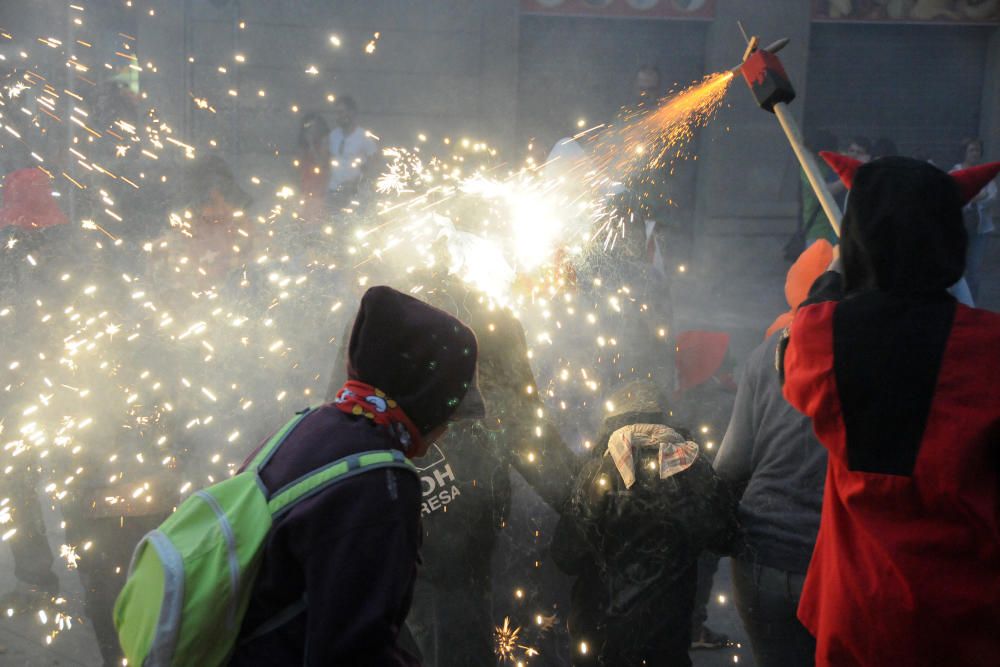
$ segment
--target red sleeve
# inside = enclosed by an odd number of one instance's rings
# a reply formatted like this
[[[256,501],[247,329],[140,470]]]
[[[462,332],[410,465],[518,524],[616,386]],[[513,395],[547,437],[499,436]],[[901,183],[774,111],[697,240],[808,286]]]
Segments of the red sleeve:
[[[783,358],[785,379],[783,394],[792,406],[813,420],[814,428],[821,442],[829,449],[831,445],[829,428],[843,430],[833,364],[833,316],[837,302],[824,302],[800,308],[792,323],[787,347]]]

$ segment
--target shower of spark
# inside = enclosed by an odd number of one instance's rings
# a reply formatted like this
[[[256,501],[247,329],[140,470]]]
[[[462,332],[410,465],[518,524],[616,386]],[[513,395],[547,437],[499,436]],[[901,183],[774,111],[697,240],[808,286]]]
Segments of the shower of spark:
[[[603,188],[614,187],[620,191],[641,192],[665,171],[672,175],[677,161],[689,157],[687,147],[697,128],[704,126],[713,119],[721,106],[734,76],[731,70],[709,75],[679,92],[666,96],[656,106],[631,111],[615,126],[588,130],[577,135],[577,139],[590,145],[593,169],[587,179],[594,187]],[[634,221],[635,211],[629,208],[605,219],[598,233],[604,235],[604,248],[610,247],[624,231],[624,225]]]
[[[7,78],[0,81],[0,131],[44,171],[76,235],[60,253],[37,253],[10,228],[4,228],[5,264],[24,278],[25,291],[0,291],[0,326],[10,344],[0,356],[5,411],[0,417],[0,476],[9,480],[31,468],[48,505],[89,507],[99,517],[167,514],[188,494],[233,474],[250,448],[290,411],[320,401],[345,322],[365,285],[440,267],[470,285],[495,309],[508,309],[521,318],[537,377],[524,391],[538,393],[545,403],[532,432],[541,439],[546,419],[590,411],[610,383],[651,374],[650,369],[627,360],[621,320],[643,320],[667,344],[670,328],[630,279],[586,272],[588,259],[604,250],[628,219],[611,197],[641,179],[646,171],[665,168],[718,109],[732,76],[718,73],[663,101],[656,108],[578,137],[588,156],[577,163],[503,167],[497,149],[481,139],[417,136],[417,148],[388,148],[372,214],[363,214],[359,203],[310,219],[304,192],[267,174],[293,163],[283,155],[240,182],[256,198],[255,212],[237,210],[214,227],[210,252],[192,210],[154,200],[158,188],[174,188],[176,166],[220,147],[211,130],[229,126],[228,114],[241,96],[273,97],[265,88],[240,90],[237,69],[256,59],[242,50],[208,64],[218,78],[182,97],[205,128],[197,142],[180,133],[146,100],[136,115],[102,114],[92,71],[121,71],[156,80],[156,66],[132,55],[134,38],[124,35],[112,62],[101,62],[83,21],[88,9],[80,2],[70,5],[72,40],[0,32],[0,40],[24,46]],[[536,615],[536,622],[513,628],[508,617],[496,628],[497,656],[520,663],[539,654],[522,635],[549,628],[549,616]],[[297,65],[296,76],[319,91],[325,79],[308,59],[341,45],[340,36],[327,35]],[[85,566],[103,547],[90,538],[60,546],[60,562],[67,570]],[[56,609],[30,611],[47,630],[46,644],[73,624],[61,597]],[[0,498],[0,540],[19,540],[17,503]],[[156,216],[161,235],[140,239],[140,218]],[[375,31],[361,50],[374,57],[381,34]],[[529,441],[518,454],[531,463],[536,460]],[[279,106],[299,114],[299,103],[288,99]]]
[[[521,627],[511,627],[509,616],[505,617],[501,626],[496,627],[494,631],[495,645],[495,652],[498,658],[506,662],[515,662],[523,658],[530,658],[538,655],[538,651],[534,648],[520,644]]]
[[[625,179],[648,170],[669,166],[671,159],[693,138],[695,129],[706,125],[715,115],[720,108],[734,76],[731,70],[709,75],[679,92],[665,97],[653,108],[636,111],[625,117],[620,126],[613,127],[607,132],[595,135],[594,158],[598,171]]]
[[[612,203],[615,194],[641,190],[650,174],[672,169],[674,161],[686,157],[686,149],[697,128],[709,123],[721,106],[734,74],[728,71],[711,75],[679,92],[666,97],[651,109],[630,112],[616,125],[588,130],[575,137],[586,149],[586,154],[575,160],[538,166],[532,164],[500,176],[491,170],[476,169],[471,175],[464,172],[465,158],[458,152],[449,159],[434,159],[425,164],[418,149],[389,148],[385,152],[389,166],[378,182],[378,191],[387,197],[380,212],[403,222],[386,222],[388,243],[378,248],[379,255],[405,241],[423,236],[425,242],[418,248],[423,255],[441,235],[448,236],[454,272],[501,304],[510,305],[518,299],[512,291],[519,278],[529,277],[532,282],[564,263],[567,257],[579,256],[593,240],[603,235],[603,248],[611,247],[635,212]],[[480,202],[491,212],[469,229],[454,232],[454,219],[446,210],[460,207],[463,200]],[[473,153],[492,152],[486,145],[466,139],[457,144]]]

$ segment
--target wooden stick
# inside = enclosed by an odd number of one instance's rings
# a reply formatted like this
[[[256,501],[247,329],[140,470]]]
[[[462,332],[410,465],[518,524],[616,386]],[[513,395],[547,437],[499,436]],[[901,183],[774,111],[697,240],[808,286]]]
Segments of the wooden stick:
[[[812,152],[807,149],[802,138],[797,124],[786,104],[780,102],[775,104],[773,109],[799,161],[832,227],[839,239],[842,214],[827,185]]]

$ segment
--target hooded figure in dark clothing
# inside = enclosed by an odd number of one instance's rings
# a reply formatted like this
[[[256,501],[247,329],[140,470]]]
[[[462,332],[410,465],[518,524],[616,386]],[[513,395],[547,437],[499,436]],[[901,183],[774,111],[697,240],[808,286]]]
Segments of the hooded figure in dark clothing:
[[[688,666],[698,555],[706,548],[727,553],[736,540],[735,501],[727,486],[718,478],[696,444],[665,424],[669,410],[653,383],[633,381],[611,396],[594,455],[580,472],[570,505],[558,524],[551,551],[559,567],[576,578],[568,624],[573,643],[573,664],[624,667],[635,665]]]
[[[1000,171],[1000,162],[948,174],[926,163],[903,158],[883,158],[864,165],[843,156],[824,155],[851,191],[842,229],[843,274],[825,273],[794,317],[783,359],[785,399],[811,419],[818,439],[829,453],[819,532],[798,610],[798,617],[817,640],[816,665],[995,666],[1000,647],[1000,388],[1000,315],[958,304],[945,290],[963,275],[967,240],[960,208]]]
[[[396,644],[412,599],[420,541],[420,479],[409,471],[391,467],[357,475],[300,502],[273,525],[232,665],[362,665],[376,667],[419,663]],[[481,417],[483,406],[474,382],[478,347],[474,333],[457,319],[425,303],[386,287],[372,287],[364,296],[351,333],[347,363],[348,380],[334,399],[305,418],[260,473],[267,490],[275,491],[303,475],[346,456],[372,450],[398,449],[411,458],[423,455],[457,417]]]
[[[0,259],[0,298],[13,316],[3,319],[0,330],[5,340],[15,341],[22,337],[37,340],[49,340],[48,328],[39,325],[39,315],[31,306],[39,299],[52,293],[51,281],[38,264],[66,264],[74,254],[74,239],[67,218],[54,199],[49,176],[37,167],[14,170],[5,176],[0,209],[0,232],[3,236]],[[3,479],[18,528],[16,538],[8,542],[14,557],[17,589],[0,596],[2,607],[26,610],[45,604],[58,595],[59,583],[53,569],[54,559],[46,534],[42,506],[37,493],[40,460],[33,447],[15,455],[16,450],[4,449],[0,455],[0,468],[11,468]],[[21,413],[37,393],[34,382],[41,388],[42,375],[29,359],[25,364],[13,364],[3,369],[3,380],[0,385],[6,387],[0,407],[0,413],[8,417]],[[18,431],[11,419],[4,431]]]
[[[506,523],[511,500],[511,472],[516,469],[549,507],[559,512],[566,503],[577,466],[574,455],[564,443],[555,427],[547,421],[527,357],[527,346],[522,326],[509,310],[490,306],[487,300],[452,275],[420,273],[412,276],[414,289],[430,303],[460,318],[475,332],[479,346],[478,379],[487,411],[485,418],[458,423],[416,463],[420,471],[423,500],[421,512],[423,532],[422,561],[411,614],[406,625],[425,664],[437,667],[495,664],[494,652],[493,579],[492,563],[499,533]],[[331,390],[340,385],[340,374],[335,367]]]

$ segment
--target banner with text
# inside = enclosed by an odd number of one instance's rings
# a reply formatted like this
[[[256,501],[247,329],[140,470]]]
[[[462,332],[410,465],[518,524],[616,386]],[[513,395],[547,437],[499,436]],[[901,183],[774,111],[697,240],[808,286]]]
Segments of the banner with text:
[[[878,22],[960,24],[1000,24],[1000,0],[813,0],[813,20],[823,22]]]
[[[615,18],[684,19],[710,20],[714,17],[716,0],[521,0],[521,13],[526,14],[535,14],[577,16],[591,16]]]

